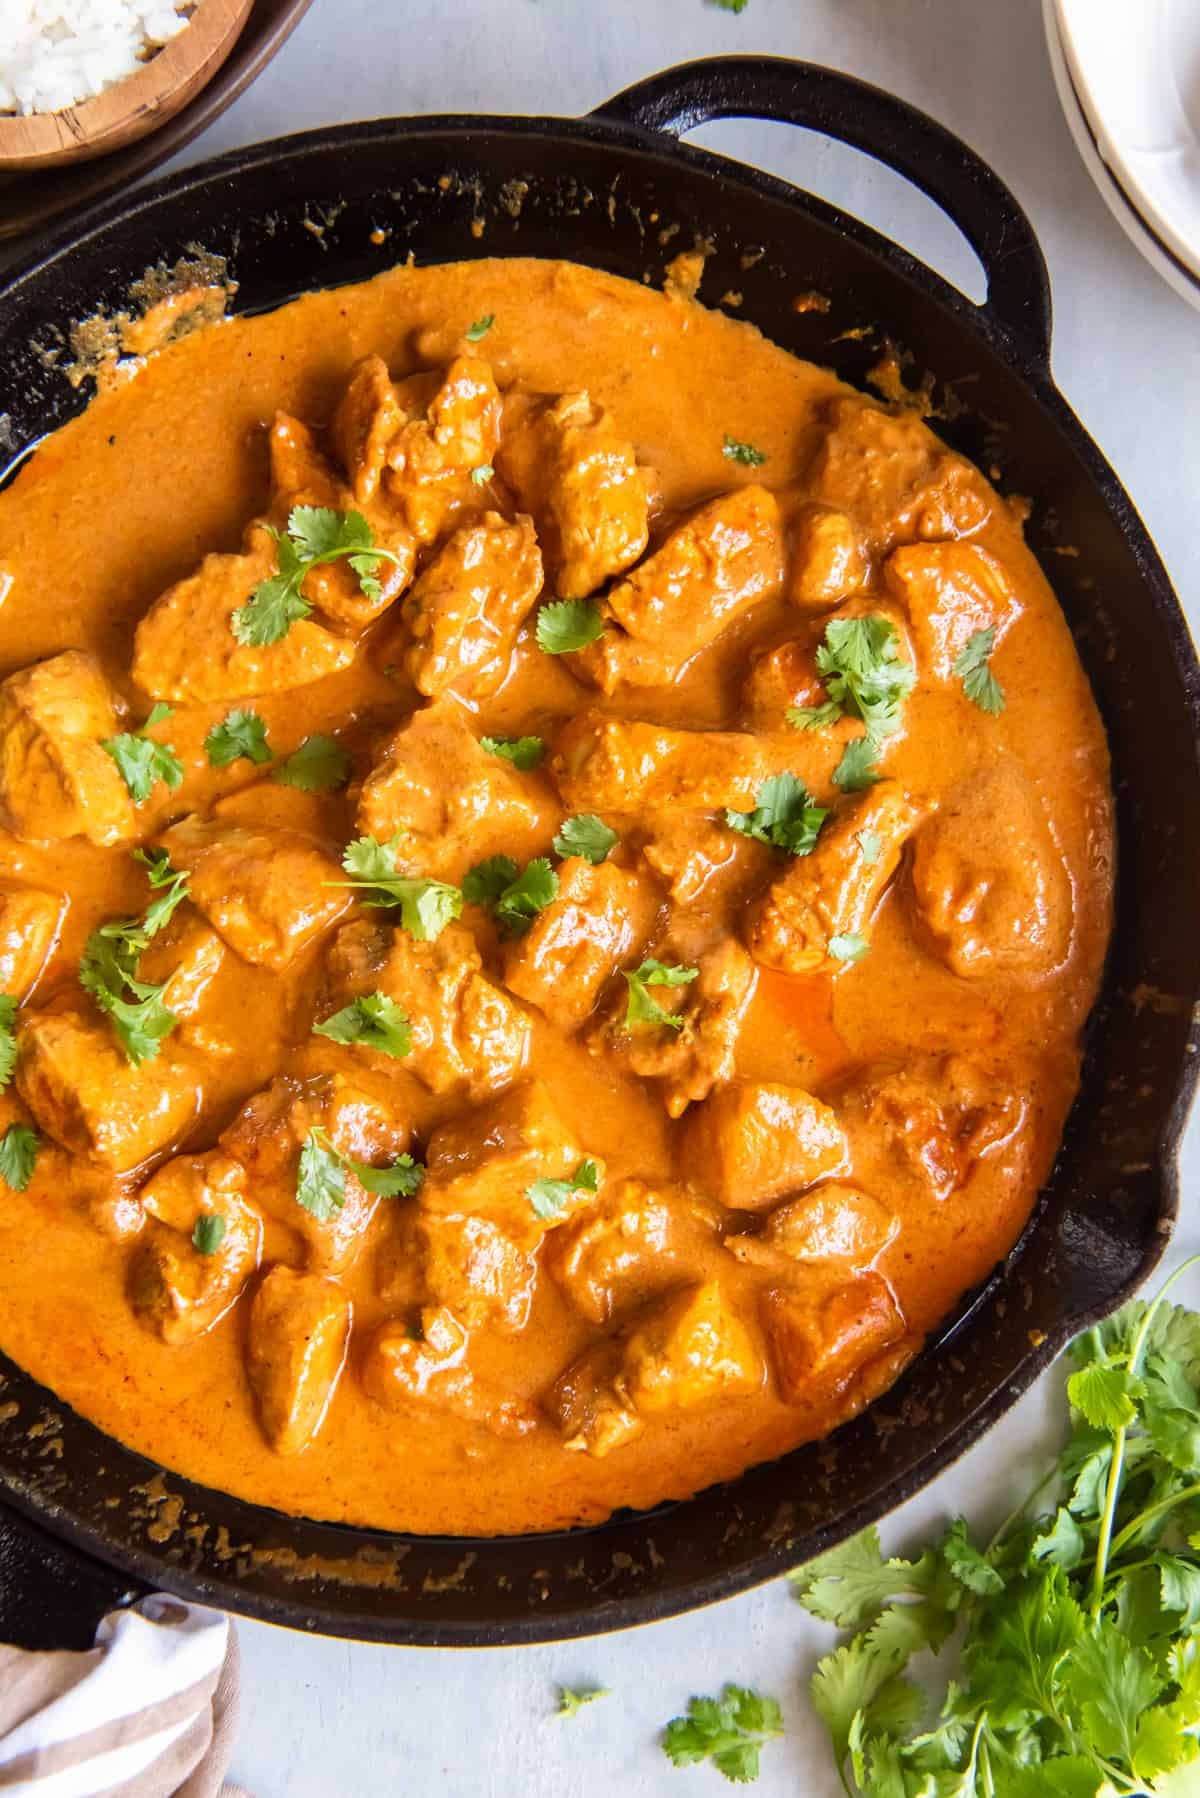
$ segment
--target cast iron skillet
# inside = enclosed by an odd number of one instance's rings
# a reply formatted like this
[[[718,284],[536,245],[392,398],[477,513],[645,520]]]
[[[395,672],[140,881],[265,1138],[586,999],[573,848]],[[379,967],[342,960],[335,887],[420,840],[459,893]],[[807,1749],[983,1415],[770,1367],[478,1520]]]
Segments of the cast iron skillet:
[[[1118,922],[1080,1093],[1050,1182],[1020,1247],[948,1325],[892,1393],[832,1438],[683,1503],[578,1532],[503,1540],[408,1538],[293,1519],[165,1475],[73,1414],[10,1363],[0,1362],[0,1484],[21,1524],[0,1567],[14,1600],[2,1636],[85,1644],[100,1609],[145,1582],[289,1626],[396,1642],[461,1646],[529,1641],[624,1627],[718,1599],[784,1571],[884,1513],[933,1477],[1005,1411],[1074,1331],[1122,1301],[1158,1261],[1177,1208],[1176,1151],[1195,1077],[1193,1007],[1200,992],[1200,941],[1193,915],[1200,884],[1200,670],[1164,570],[1124,491],[1053,385],[1049,370],[1050,304],[1044,261],[1027,220],[1003,184],[965,145],[904,103],[838,73],[776,59],[739,58],[684,65],[636,86],[584,121],[445,118],[377,122],[319,131],[224,157],[104,207],[20,271],[0,296],[0,385],[16,455],[83,403],[44,354],[69,322],[124,303],[130,281],[195,244],[228,257],[241,309],[269,308],[308,288],[360,279],[412,252],[419,262],[515,253],[571,258],[636,278],[660,279],[666,258],[700,235],[713,245],[702,294],[742,293],[741,313],[777,342],[862,384],[886,333],[935,376],[946,438],[1035,502],[1030,538],[1058,591],[1107,721],[1113,756],[1121,841]],[[854,143],[903,172],[943,206],[976,248],[988,278],[988,303],[978,308],[877,233],[774,178],[674,141],[697,123],[731,114],[785,119]],[[829,311],[793,309],[795,295],[828,295]]]

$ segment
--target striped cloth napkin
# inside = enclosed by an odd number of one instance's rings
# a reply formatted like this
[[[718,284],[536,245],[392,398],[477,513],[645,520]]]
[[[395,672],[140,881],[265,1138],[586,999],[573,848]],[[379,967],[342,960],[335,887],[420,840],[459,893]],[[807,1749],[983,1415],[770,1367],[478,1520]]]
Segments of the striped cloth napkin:
[[[0,1645],[0,1798],[248,1798],[239,1788],[223,1782],[236,1735],[239,1702],[237,1641],[232,1622],[221,1612],[156,1593],[130,1609],[111,1611],[100,1623],[92,1650],[37,1653]]]

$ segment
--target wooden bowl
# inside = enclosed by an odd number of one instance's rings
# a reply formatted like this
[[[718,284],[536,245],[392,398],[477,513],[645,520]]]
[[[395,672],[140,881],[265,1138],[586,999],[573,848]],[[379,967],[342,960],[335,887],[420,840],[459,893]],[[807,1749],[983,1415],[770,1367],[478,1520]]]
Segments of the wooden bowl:
[[[45,169],[104,155],[149,134],[180,111],[216,73],[234,46],[250,12],[254,0],[199,0],[185,28],[135,71],[88,101],[51,113],[0,116],[0,171]]]

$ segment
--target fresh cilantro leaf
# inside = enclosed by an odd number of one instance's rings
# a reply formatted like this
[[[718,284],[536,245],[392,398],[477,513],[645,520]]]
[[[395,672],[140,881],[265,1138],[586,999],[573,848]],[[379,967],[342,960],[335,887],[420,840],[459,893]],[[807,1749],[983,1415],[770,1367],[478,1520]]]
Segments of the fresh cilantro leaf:
[[[792,772],[783,772],[764,781],[757,794],[755,809],[747,813],[726,809],[725,821],[731,829],[797,856],[811,854],[828,811],[816,805],[803,782]]]
[[[603,1177],[603,1165],[595,1159],[588,1158],[580,1162],[571,1179],[557,1179],[545,1178],[534,1181],[526,1190],[526,1195],[536,1216],[543,1221],[550,1221],[559,1217],[577,1192],[597,1193]]]
[[[677,988],[686,985],[698,978],[699,968],[692,966],[668,965],[649,957],[637,969],[622,971],[628,987],[628,996],[625,1020],[627,1028],[642,1024],[664,1026],[675,1031],[682,1030],[684,1016],[672,1012],[658,1003],[649,991],[651,987]]]
[[[133,851],[133,858],[144,863],[151,888],[155,893],[140,923],[132,925],[146,940],[141,944],[142,948],[167,925],[177,908],[189,895],[188,872],[174,869],[165,850],[148,854],[141,849]]]
[[[260,765],[271,761],[271,751],[268,745],[266,727],[261,715],[252,710],[235,709],[229,712],[221,723],[213,726],[206,737],[204,745],[210,765],[222,769],[237,759],[243,758]]]
[[[495,314],[488,314],[482,316],[470,325],[464,334],[466,340],[472,343],[480,341],[490,330],[495,323]]]
[[[948,1569],[955,1579],[978,1595],[991,1595],[1004,1591],[1004,1581],[1000,1575],[969,1541],[965,1519],[959,1518],[950,1525],[941,1545],[942,1556]]]
[[[157,1056],[162,1041],[174,1029],[177,1019],[161,998],[166,986],[146,983],[137,978],[140,956],[188,894],[188,872],[173,870],[165,851],[151,856],[136,850],[134,856],[145,863],[151,886],[157,891],[142,919],[116,920],[97,928],[87,939],[79,971],[80,983],[109,1018],[129,1060],[136,1066]]]
[[[546,654],[559,655],[579,650],[601,637],[605,628],[605,620],[595,599],[587,598],[576,600],[566,599],[542,605],[538,613],[535,632],[538,645]]]
[[[747,7],[749,0],[708,0],[708,3],[722,10],[735,14],[741,14]]]
[[[541,737],[532,735],[515,738],[486,736],[480,739],[481,747],[490,754],[509,761],[520,771],[527,771],[537,767],[544,757],[545,743]]]
[[[831,936],[827,946],[828,954],[835,959],[847,963],[855,963],[865,958],[869,951],[869,944],[860,934],[844,933]]]
[[[882,848],[881,839],[877,833],[868,829],[856,832],[856,837],[864,862],[868,865],[873,866],[878,864]]]
[[[729,434],[725,434],[723,442],[722,452],[725,458],[740,465],[754,467],[761,466],[767,459],[766,454],[748,442],[738,440]]]
[[[33,1128],[15,1121],[7,1127],[0,1141],[0,1178],[11,1190],[22,1192],[26,1190],[34,1172],[40,1144],[40,1140]]]
[[[381,588],[376,573],[381,562],[399,563],[398,555],[376,545],[367,520],[357,511],[341,513],[327,507],[297,506],[289,516],[286,533],[270,530],[276,542],[278,572],[256,585],[248,601],[231,615],[231,632],[241,645],[267,646],[283,639],[294,622],[307,616],[313,608],[300,591],[309,569],[345,558],[358,577],[361,590],[372,599],[380,598]]]
[[[276,780],[306,792],[331,791],[344,786],[349,780],[352,770],[352,762],[348,753],[335,739],[315,733],[307,738],[273,774]]]
[[[1032,1559],[1045,1561],[1058,1566],[1069,1572],[1080,1564],[1085,1551],[1085,1538],[1082,1530],[1070,1511],[1060,1505],[1051,1528],[1042,1531],[1033,1538],[1029,1552]]]
[[[916,681],[916,670],[900,658],[898,636],[893,622],[879,613],[855,618],[831,618],[826,625],[823,642],[816,651],[817,667],[825,677],[829,701],[838,705],[846,715],[861,719],[869,735],[878,741],[900,729],[904,702]]]
[[[762,1746],[783,1734],[782,1712],[777,1701],[740,1686],[726,1683],[719,1698],[691,1698],[685,1715],[668,1722],[662,1737],[663,1751],[677,1768],[709,1760],[732,1783],[747,1783],[758,1777]]]
[[[846,745],[841,760],[831,776],[833,783],[848,792],[866,789],[877,782],[881,777],[875,764],[879,753],[878,745],[870,735],[850,740]]]
[[[538,913],[554,900],[559,890],[559,879],[546,858],[532,859],[520,873],[516,863],[508,856],[496,856],[474,865],[463,878],[462,891],[466,901],[492,910],[500,927],[509,935],[525,934]]]
[[[207,1256],[214,1253],[219,1247],[226,1233],[226,1219],[221,1214],[207,1213],[197,1218],[192,1234],[192,1243],[199,1253]]]
[[[596,1688],[577,1690],[561,1685],[558,1689],[558,1705],[555,1715],[574,1717],[583,1706],[610,1694],[609,1688]]]
[[[299,1158],[296,1197],[298,1203],[320,1222],[331,1222],[343,1208],[346,1195],[346,1165],[321,1128],[313,1128],[303,1144]]]
[[[553,839],[554,852],[561,857],[579,856],[596,866],[602,864],[619,839],[618,834],[595,815],[583,814],[566,819]]]
[[[493,479],[495,474],[494,467],[490,464],[481,464],[471,471],[471,477],[472,483],[477,486],[484,486]]]
[[[341,1044],[358,1044],[395,1058],[407,1057],[411,1049],[411,1031],[408,1017],[398,1004],[379,991],[358,997],[320,1024],[313,1024],[313,1032]]]
[[[816,731],[829,728],[843,716],[843,706],[832,699],[814,707],[788,707],[785,714],[787,722],[794,728],[799,730]]]
[[[343,856],[343,867],[351,877],[344,885],[362,892],[362,904],[378,908],[399,908],[401,927],[417,941],[434,941],[450,922],[461,915],[463,895],[458,888],[432,879],[399,876],[396,871],[396,852],[403,835],[398,832],[386,845],[371,837],[359,838],[348,845]]]
[[[980,709],[992,715],[999,714],[1005,707],[1005,696],[1001,686],[988,665],[994,647],[996,631],[994,626],[974,632],[956,658],[952,670],[961,679],[965,696]]]
[[[1112,1430],[1129,1426],[1136,1416],[1136,1408],[1131,1391],[1132,1383],[1126,1369],[1114,1366],[1090,1365],[1072,1375],[1067,1384],[1068,1399],[1093,1428]]]
[[[173,791],[178,789],[184,777],[183,766],[171,745],[160,743],[146,734],[147,730],[173,715],[171,707],[161,704],[155,705],[141,729],[134,733],[124,733],[114,738],[102,740],[102,746],[116,764],[132,800],[139,806],[147,802],[156,784],[161,782]]]
[[[15,1024],[19,1001],[13,996],[0,994],[0,1090],[6,1088],[10,1082],[14,1071],[17,1057],[17,1048],[15,1032]]]
[[[378,1168],[353,1160],[349,1165],[361,1185],[367,1190],[377,1195],[387,1197],[412,1197],[419,1191],[425,1175],[425,1166],[404,1152],[388,1167]]]

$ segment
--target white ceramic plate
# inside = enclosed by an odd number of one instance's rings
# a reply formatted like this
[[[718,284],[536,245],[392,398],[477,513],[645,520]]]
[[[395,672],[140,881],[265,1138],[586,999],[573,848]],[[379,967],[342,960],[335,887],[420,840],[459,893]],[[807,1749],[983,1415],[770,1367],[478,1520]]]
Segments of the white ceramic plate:
[[[1103,160],[1135,209],[1175,257],[1200,278],[1200,0],[1055,0],[1062,45],[1076,93]]]
[[[1147,221],[1143,219],[1106,164],[1095,133],[1084,111],[1073,81],[1058,23],[1059,8],[1065,0],[1043,0],[1044,21],[1052,71],[1066,119],[1079,153],[1114,218],[1137,249],[1163,279],[1186,301],[1200,310],[1200,273],[1193,274],[1191,264],[1176,256],[1168,244],[1160,239]],[[1144,0],[1147,7],[1156,4],[1158,0]],[[1185,4],[1200,4],[1200,0],[1185,0]]]

